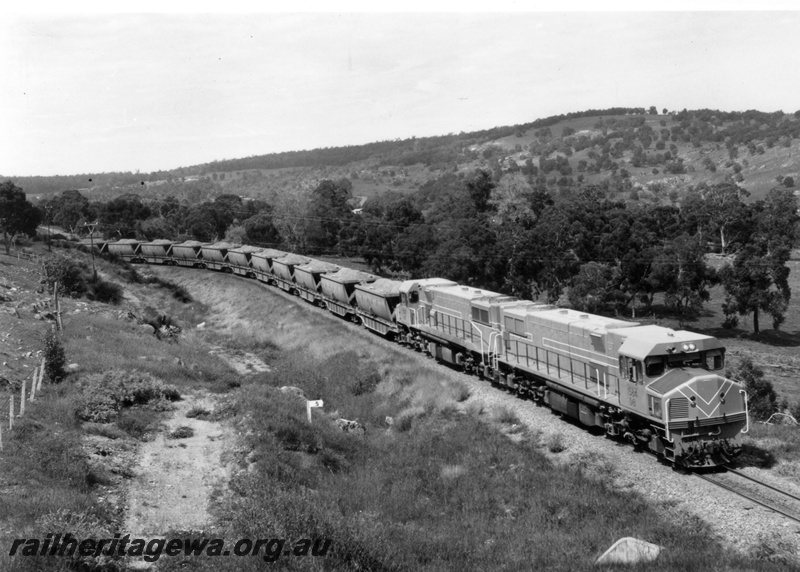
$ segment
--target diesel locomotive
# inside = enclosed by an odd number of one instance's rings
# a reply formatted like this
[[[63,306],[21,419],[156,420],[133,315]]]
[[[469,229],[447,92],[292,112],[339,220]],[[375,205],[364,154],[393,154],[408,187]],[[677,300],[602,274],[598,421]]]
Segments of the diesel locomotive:
[[[519,299],[437,278],[396,281],[278,250],[222,243],[206,244],[190,241],[178,243],[162,240],[145,242],[128,239],[94,245],[131,262],[180,265],[234,273],[267,282],[384,336],[543,405],[586,426],[626,440],[675,465],[693,469],[726,465],[740,451],[739,436],[749,430],[747,395],[742,385],[724,376],[725,349],[716,337],[610,318]]]

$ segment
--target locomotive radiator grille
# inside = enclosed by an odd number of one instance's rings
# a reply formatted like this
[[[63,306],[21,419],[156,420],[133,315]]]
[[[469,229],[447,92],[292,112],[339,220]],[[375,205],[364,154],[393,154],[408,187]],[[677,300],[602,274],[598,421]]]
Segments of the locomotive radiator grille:
[[[669,416],[670,420],[675,419],[686,419],[689,415],[689,400],[684,397],[678,397],[670,400],[669,407]]]

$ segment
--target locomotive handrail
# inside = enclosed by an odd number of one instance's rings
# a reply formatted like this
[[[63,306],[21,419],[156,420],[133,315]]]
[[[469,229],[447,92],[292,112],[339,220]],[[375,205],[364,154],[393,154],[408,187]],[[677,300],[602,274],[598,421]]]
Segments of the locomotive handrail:
[[[501,333],[499,332],[492,331],[489,336],[489,341],[487,347],[487,359],[492,359],[492,367],[495,368],[497,359],[496,358],[496,352],[493,352],[492,349],[493,338],[494,338]]]
[[[476,330],[478,331],[480,338],[481,346],[481,351],[482,357],[484,352],[483,351],[484,343],[482,331],[477,326],[471,319],[469,322],[472,327]]]
[[[749,432],[749,414],[748,399],[746,391],[742,389],[738,390],[744,397],[745,412],[746,424],[746,428],[742,431],[743,435]]]
[[[672,399],[671,398],[666,400],[665,404],[664,415],[665,422],[666,438],[670,443],[674,443],[674,439],[672,438],[671,433],[669,426],[669,410],[670,412],[669,406]]]

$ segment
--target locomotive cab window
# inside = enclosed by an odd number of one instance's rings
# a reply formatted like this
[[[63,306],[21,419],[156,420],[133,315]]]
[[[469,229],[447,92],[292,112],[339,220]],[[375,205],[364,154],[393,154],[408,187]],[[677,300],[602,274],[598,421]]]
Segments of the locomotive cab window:
[[[624,356],[620,356],[620,374],[622,378],[635,383],[643,383],[644,379],[643,373],[642,362],[638,360]]]
[[[419,295],[418,291],[415,290],[409,293],[409,303],[414,304],[419,302]]]
[[[407,305],[407,296],[405,293],[401,293],[400,297],[401,299],[401,304],[406,305]]]
[[[661,356],[651,356],[646,358],[645,362],[646,366],[645,370],[647,377],[658,377],[663,375],[665,369],[664,358]]]
[[[724,354],[722,350],[710,350],[705,353],[705,361],[706,369],[713,371],[720,370],[724,368]]]

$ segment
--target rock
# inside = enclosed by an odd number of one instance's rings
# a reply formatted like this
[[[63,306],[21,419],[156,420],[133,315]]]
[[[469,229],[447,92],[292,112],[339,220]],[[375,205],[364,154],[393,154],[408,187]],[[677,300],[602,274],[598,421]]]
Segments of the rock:
[[[206,324],[204,321],[196,326],[198,330],[199,329],[204,329],[206,325]]]
[[[156,330],[152,325],[148,324],[142,324],[139,326],[142,332],[147,334],[154,335],[156,331]]]
[[[366,431],[365,426],[357,421],[353,420],[349,420],[342,418],[336,419],[336,423],[343,432],[348,433],[352,433],[359,432],[365,435]]]
[[[64,367],[64,371],[67,373],[73,373],[78,371],[79,369],[79,364],[75,363],[70,363],[72,364],[69,364]]]
[[[303,390],[297,387],[293,386],[283,386],[278,390],[284,393],[290,393],[296,395],[300,397],[305,398]]]
[[[650,562],[656,559],[662,550],[662,547],[645,541],[630,537],[624,537],[616,542],[604,553],[596,560],[595,564],[624,564],[644,562]]]

